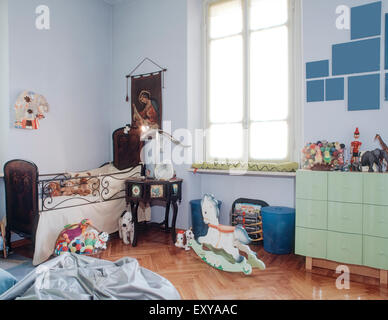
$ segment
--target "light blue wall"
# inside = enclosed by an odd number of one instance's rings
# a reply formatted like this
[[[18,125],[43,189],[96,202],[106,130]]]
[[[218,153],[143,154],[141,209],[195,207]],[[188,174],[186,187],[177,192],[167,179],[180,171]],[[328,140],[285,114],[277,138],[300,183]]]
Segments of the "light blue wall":
[[[172,120],[173,131],[180,128],[188,128],[193,134],[195,129],[203,128],[203,101],[202,94],[203,90],[202,31],[202,18],[203,10],[201,1],[193,0],[182,1],[178,0],[155,1],[149,0],[133,0],[114,6],[113,23],[113,65],[114,71],[112,129],[117,127],[130,120],[130,105],[125,102],[125,75],[130,71],[145,57],[149,57],[161,65],[168,68],[165,81],[166,88],[163,92],[164,104],[163,120]],[[229,224],[229,214],[233,201],[240,197],[249,197],[263,199],[274,205],[284,205],[294,207],[294,179],[290,178],[248,177],[230,177],[215,175],[195,175],[187,172],[188,166],[175,166],[177,174],[185,180],[184,185],[183,201],[181,205],[177,223],[178,227],[186,228],[191,225],[191,219],[189,201],[195,199],[201,198],[203,194],[209,192],[213,194],[224,203],[221,212],[221,222]],[[164,216],[164,210],[153,207],[152,216],[153,220],[160,222]],[[156,70],[148,64],[144,68],[137,70],[140,73]]]
[[[380,133],[384,140],[388,142],[388,127],[387,123],[388,115],[388,104],[384,99],[384,78],[382,78],[380,92],[381,96],[381,100],[380,110],[357,111],[347,112],[347,81],[345,81],[345,101],[335,101],[308,103],[304,102],[304,127],[305,131],[304,138],[305,142],[321,140],[339,141],[346,144],[348,154],[350,151],[349,146],[351,141],[353,141],[353,134],[357,126],[361,132],[360,141],[363,143],[362,150],[366,151],[380,147],[379,144],[373,141],[376,133]],[[331,45],[350,41],[350,30],[338,30],[336,27],[336,20],[338,16],[335,11],[338,5],[346,5],[350,7],[371,3],[376,1],[354,0],[305,0],[303,3],[303,18],[304,26],[303,31],[304,53],[304,62],[327,59],[331,59]],[[382,13],[383,13],[382,22],[381,68],[384,69],[384,14],[388,12],[388,0],[383,0]]]
[[[63,1],[45,0],[44,4],[50,8],[50,16],[51,29],[40,31],[35,28],[35,8],[44,2],[37,0],[11,0],[9,4],[9,26],[10,84],[9,93],[11,105],[23,90],[28,89],[45,95],[51,107],[46,119],[41,121],[41,128],[36,131],[28,131],[12,128],[12,116],[8,125],[8,139],[10,143],[7,152],[6,159],[22,158],[31,160],[37,164],[41,173],[89,169],[100,165],[109,159],[111,129],[109,123],[111,101],[112,57],[112,7],[102,0],[69,0]],[[12,106],[8,107],[13,116]]]
[[[5,162],[11,159],[20,158],[30,160],[37,164],[41,173],[62,172],[68,170],[82,170],[97,167],[110,159],[110,151],[111,129],[109,120],[111,111],[112,61],[112,7],[102,0],[69,0],[63,1],[45,0],[44,4],[50,8],[51,18],[51,30],[38,31],[35,27],[35,8],[44,3],[39,0],[9,0],[9,10],[8,25],[6,24],[7,12],[4,8],[2,0],[0,12],[1,49],[4,45],[9,31],[9,49],[4,52],[9,53],[9,89],[3,86],[5,75],[2,67],[1,78],[1,145],[0,173]],[[41,128],[36,131],[28,131],[12,128],[13,104],[19,93],[26,89],[45,95],[51,107],[46,119],[41,121]],[[0,219],[4,212],[4,193],[1,180],[0,191]],[[0,64],[4,60],[2,55]]]
[[[146,56],[168,70],[165,74],[165,88],[163,92],[163,121],[171,121],[172,131],[182,128],[188,128],[189,115],[188,108],[188,49],[187,0],[166,0],[162,1],[144,0],[123,1],[113,7],[113,100],[111,124],[111,129],[117,128],[131,121],[130,112],[130,104],[125,102],[126,90],[125,75],[132,71]],[[198,182],[200,178],[193,178],[187,170],[189,165],[175,165],[177,176],[184,179],[183,190],[183,201],[179,208],[179,213],[176,226],[183,228],[189,227],[189,211],[188,200],[194,196],[193,192],[199,192],[200,186]],[[152,216],[153,221],[161,222],[164,217],[164,208],[153,207]],[[153,64],[147,63],[136,71],[137,74],[158,70]],[[200,51],[200,46],[195,49]]]

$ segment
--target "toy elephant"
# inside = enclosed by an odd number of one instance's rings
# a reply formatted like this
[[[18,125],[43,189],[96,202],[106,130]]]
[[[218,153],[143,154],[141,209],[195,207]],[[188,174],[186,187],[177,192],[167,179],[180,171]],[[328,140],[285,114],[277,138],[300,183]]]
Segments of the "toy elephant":
[[[379,172],[383,172],[382,164],[384,159],[386,161],[388,166],[388,163],[388,153],[384,150],[378,149],[376,149],[372,151],[367,151],[362,155],[361,162],[362,166],[369,166],[369,172],[374,172],[373,166],[375,163],[377,167]]]

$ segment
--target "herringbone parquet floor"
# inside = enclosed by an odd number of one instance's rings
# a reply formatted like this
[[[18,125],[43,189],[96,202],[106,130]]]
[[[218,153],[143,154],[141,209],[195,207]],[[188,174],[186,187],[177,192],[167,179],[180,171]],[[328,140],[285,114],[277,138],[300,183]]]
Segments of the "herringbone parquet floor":
[[[171,235],[153,227],[148,227],[139,234],[138,241],[138,246],[134,248],[130,245],[124,245],[118,236],[113,236],[109,242],[107,250],[100,255],[102,259],[114,261],[127,256],[136,258],[141,266],[159,274],[168,279],[180,292],[182,299],[197,300],[219,300],[276,300],[280,299],[295,300],[359,300],[388,300],[388,289],[379,287],[378,279],[359,276],[351,276],[350,290],[338,290],[335,284],[337,275],[332,271],[324,269],[314,268],[313,274],[305,271],[305,258],[297,255],[275,255],[265,252],[262,246],[251,245],[252,249],[258,252],[258,257],[264,261],[267,267],[264,271],[254,269],[251,275],[247,276],[239,273],[229,273],[217,270],[204,263],[192,250],[188,251],[175,247],[171,239]],[[15,248],[15,252],[31,257],[31,252],[27,245],[19,248]]]
[[[265,262],[267,269],[263,271],[254,269],[251,275],[247,276],[240,274],[219,271],[202,262],[192,250],[188,251],[175,247],[170,235],[153,228],[148,228],[139,234],[138,246],[134,248],[123,244],[120,239],[116,238],[110,241],[107,251],[102,254],[101,258],[114,261],[126,256],[138,259],[140,265],[161,275],[169,280],[177,288],[183,299],[202,299],[207,300],[220,299],[231,300],[240,299],[251,300],[274,299],[326,299],[330,300],[345,299],[381,299],[388,300],[388,289],[379,287],[377,279],[362,277],[351,277],[350,290],[340,290],[336,288],[336,272],[320,269],[315,269],[312,274],[305,271],[305,257],[294,255],[273,255],[265,252],[261,246],[250,246],[258,253],[258,257]]]

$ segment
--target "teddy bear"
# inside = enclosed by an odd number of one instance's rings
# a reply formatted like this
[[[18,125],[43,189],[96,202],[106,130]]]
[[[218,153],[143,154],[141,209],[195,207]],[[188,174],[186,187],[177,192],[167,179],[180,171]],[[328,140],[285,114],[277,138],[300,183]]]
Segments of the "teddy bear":
[[[49,193],[51,197],[57,197],[62,195],[60,184],[57,182],[53,182],[49,183]]]
[[[78,185],[76,189],[76,193],[81,196],[86,196],[90,194],[91,194],[91,190],[90,190],[88,182],[88,178],[84,177],[81,177],[78,181],[77,185]],[[75,178],[79,178],[79,174],[77,174],[76,173]],[[90,175],[92,174],[88,173],[89,176],[92,176]]]
[[[64,184],[64,185],[61,189],[62,195],[65,196],[71,196],[75,194],[76,190],[74,181],[70,180],[67,180]]]

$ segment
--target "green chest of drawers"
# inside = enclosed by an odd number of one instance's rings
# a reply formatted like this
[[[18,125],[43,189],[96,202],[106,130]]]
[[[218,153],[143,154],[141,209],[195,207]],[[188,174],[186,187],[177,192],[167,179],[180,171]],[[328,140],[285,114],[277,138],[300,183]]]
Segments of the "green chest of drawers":
[[[373,173],[331,172],[322,172],[302,170],[297,172],[296,185],[296,218],[295,253],[306,257],[324,259],[346,264],[359,265],[379,269],[388,270],[388,174]]]

